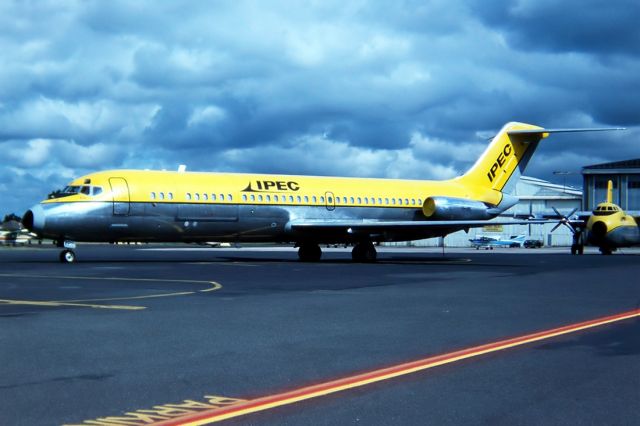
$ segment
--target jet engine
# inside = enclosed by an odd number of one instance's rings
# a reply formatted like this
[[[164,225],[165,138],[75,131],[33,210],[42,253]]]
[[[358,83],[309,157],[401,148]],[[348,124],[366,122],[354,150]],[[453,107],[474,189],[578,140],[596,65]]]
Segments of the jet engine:
[[[489,212],[488,206],[483,202],[457,198],[445,197],[428,197],[423,204],[422,210],[425,217],[435,220],[476,220],[489,219],[493,217]]]

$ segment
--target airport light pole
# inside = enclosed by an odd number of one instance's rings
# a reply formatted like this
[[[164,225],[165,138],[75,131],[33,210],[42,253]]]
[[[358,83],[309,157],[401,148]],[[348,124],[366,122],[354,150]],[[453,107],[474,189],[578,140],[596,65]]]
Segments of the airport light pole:
[[[552,173],[555,175],[559,176],[563,176],[563,193],[566,193],[566,178],[569,174],[570,175],[576,174],[576,172],[568,171],[553,171]]]

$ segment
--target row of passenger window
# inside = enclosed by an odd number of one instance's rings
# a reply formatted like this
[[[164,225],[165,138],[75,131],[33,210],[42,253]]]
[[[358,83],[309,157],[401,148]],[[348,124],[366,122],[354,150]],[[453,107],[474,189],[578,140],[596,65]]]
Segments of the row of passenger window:
[[[221,194],[223,193],[218,194],[212,193],[210,194],[204,193],[203,194],[197,193],[192,194],[187,192],[186,197],[187,201],[193,200],[198,201],[202,200],[203,201],[232,201],[233,199],[232,194]]]
[[[339,205],[391,205],[422,206],[422,199],[409,198],[379,197],[335,197],[335,202],[333,196],[306,196],[281,195],[243,194],[242,201],[274,203],[284,203],[315,204],[319,203],[324,205],[325,203]],[[233,196],[229,194],[186,193],[186,201],[233,201]],[[173,200],[174,196],[172,192],[165,193],[163,192],[151,192],[150,196],[151,200]]]
[[[208,200],[215,201],[219,200],[222,201],[232,201],[233,198],[231,194],[207,194],[193,193],[195,194],[186,193],[186,200],[189,201],[195,200],[196,201],[210,201]],[[165,193],[163,192],[150,192],[150,200],[173,200],[174,196],[172,192]]]
[[[155,192],[151,192],[150,195],[150,199],[153,200],[157,200],[155,199],[162,200],[173,200],[174,198],[173,193],[171,192],[166,193],[162,192],[157,193]]]
[[[346,205],[411,205],[415,206],[423,204],[420,199],[377,197],[353,197],[339,196],[335,197],[329,196],[326,199],[325,196],[295,196],[291,195],[287,196],[270,195],[252,194],[250,195],[242,194],[242,201],[263,202],[285,202],[303,204],[317,204],[319,200],[324,206],[325,202],[331,205]]]

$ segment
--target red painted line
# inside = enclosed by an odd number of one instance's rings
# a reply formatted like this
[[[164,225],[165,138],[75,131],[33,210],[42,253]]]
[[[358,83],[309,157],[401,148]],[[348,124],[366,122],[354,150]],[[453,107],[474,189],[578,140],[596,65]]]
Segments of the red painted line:
[[[281,406],[381,381],[469,358],[551,338],[637,317],[640,317],[640,309],[635,310],[543,331],[447,353],[339,379],[269,396],[262,397],[219,409],[214,409],[153,424],[156,426],[191,426],[202,425],[240,416]]]

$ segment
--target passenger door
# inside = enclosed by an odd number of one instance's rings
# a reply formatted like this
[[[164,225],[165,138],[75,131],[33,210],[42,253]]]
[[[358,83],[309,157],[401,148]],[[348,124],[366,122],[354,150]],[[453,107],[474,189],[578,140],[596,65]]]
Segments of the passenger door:
[[[126,179],[118,177],[109,178],[113,200],[113,215],[129,215],[130,211],[130,194],[128,185]]]
[[[325,193],[325,203],[327,210],[331,211],[335,210],[335,197],[333,193],[329,191]]]

